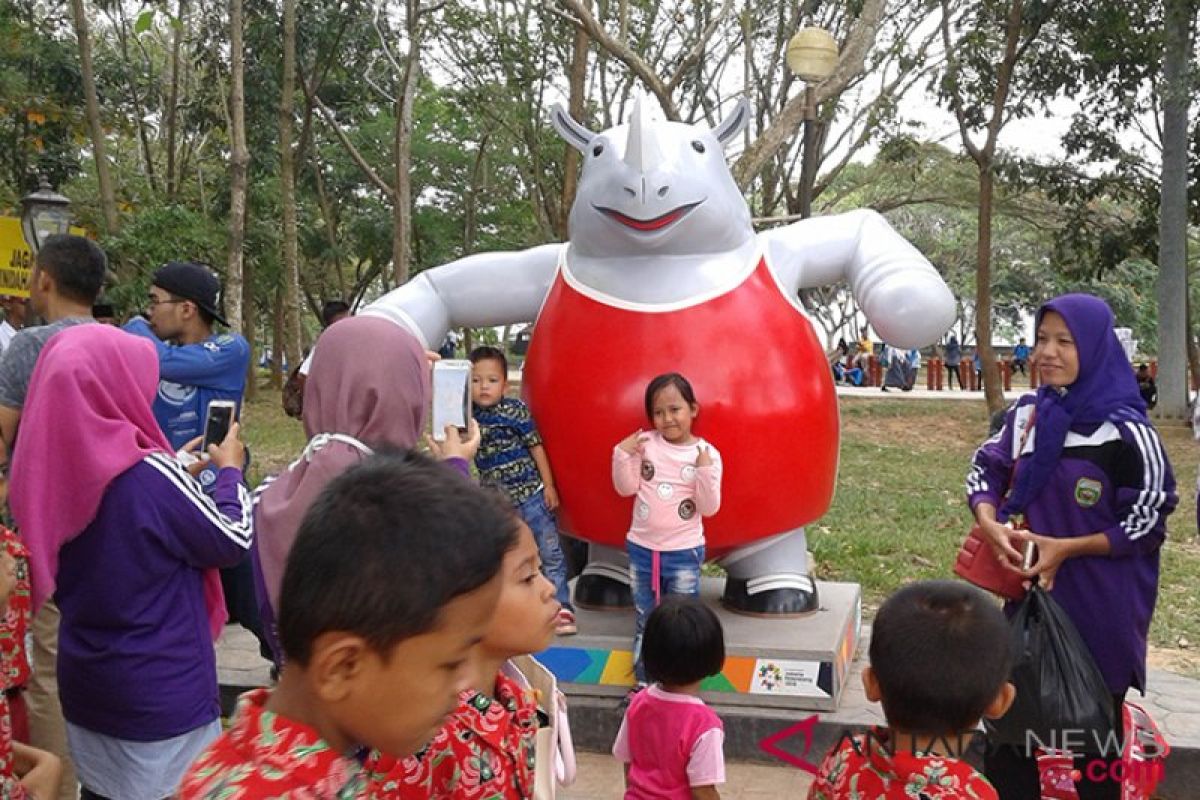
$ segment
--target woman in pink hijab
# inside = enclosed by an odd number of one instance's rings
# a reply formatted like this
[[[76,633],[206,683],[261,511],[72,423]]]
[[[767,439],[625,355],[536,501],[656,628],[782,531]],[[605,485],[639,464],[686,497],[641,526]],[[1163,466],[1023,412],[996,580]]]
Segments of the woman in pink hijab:
[[[430,367],[427,353],[414,336],[395,323],[377,317],[361,316],[338,321],[323,333],[314,352],[304,391],[303,420],[309,442],[301,455],[282,475],[264,482],[255,492],[253,560],[263,626],[278,665],[281,660],[274,614],[287,557],[306,511],[329,481],[379,448],[411,449],[421,438],[430,401]],[[468,470],[467,462],[478,445],[478,429],[473,420],[466,443],[452,436],[442,446],[440,455],[465,475]]]
[[[250,498],[242,484],[242,447],[234,427],[226,441],[208,451],[219,470],[210,497],[176,459],[151,410],[159,380],[157,353],[150,343],[110,326],[82,325],[61,331],[48,341],[33,372],[11,470],[10,507],[29,551],[34,609],[53,595],[61,611],[57,678],[70,751],[86,797],[158,800],[171,795],[188,764],[220,733],[218,688],[213,641],[225,619],[217,568],[236,564],[250,545]]]

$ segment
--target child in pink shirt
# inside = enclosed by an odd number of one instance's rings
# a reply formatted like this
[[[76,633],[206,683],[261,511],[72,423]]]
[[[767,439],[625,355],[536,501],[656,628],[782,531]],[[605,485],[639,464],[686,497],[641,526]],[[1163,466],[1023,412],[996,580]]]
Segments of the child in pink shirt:
[[[614,447],[612,464],[614,488],[622,496],[636,495],[627,545],[636,618],[634,646],[635,673],[639,684],[646,680],[641,657],[641,640],[647,617],[662,594],[697,595],[705,550],[702,517],[711,516],[719,510],[722,469],[720,454],[711,444],[692,434],[692,425],[700,410],[690,383],[676,372],[655,377],[646,388],[645,401],[646,414],[656,429],[652,432],[637,431]]]
[[[720,800],[716,786],[725,782],[722,721],[699,697],[701,679],[720,673],[724,660],[723,632],[716,614],[699,600],[689,597],[669,597],[650,614],[645,630],[644,659],[647,675],[656,683],[632,697],[613,746],[613,755],[626,764],[625,800]]]

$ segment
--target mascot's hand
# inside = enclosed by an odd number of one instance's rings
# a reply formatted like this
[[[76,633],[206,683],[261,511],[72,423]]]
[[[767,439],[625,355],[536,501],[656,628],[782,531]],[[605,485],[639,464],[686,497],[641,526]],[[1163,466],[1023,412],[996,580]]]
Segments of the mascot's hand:
[[[711,466],[713,462],[709,448],[702,445],[698,447],[698,456],[694,466],[700,467]]]
[[[632,454],[640,454],[644,449],[644,445],[647,437],[643,430],[641,429],[620,442],[618,447],[627,453]]]

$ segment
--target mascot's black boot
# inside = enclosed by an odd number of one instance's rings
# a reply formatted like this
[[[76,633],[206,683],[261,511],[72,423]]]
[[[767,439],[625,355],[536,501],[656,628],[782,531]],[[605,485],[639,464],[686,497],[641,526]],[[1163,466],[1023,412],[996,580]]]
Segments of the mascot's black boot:
[[[810,589],[788,586],[776,588],[767,588],[751,594],[748,588],[749,581],[732,577],[727,578],[722,600],[723,605],[736,613],[753,616],[772,617],[796,617],[811,614],[819,609],[819,600],[816,584],[806,575]]]
[[[594,610],[620,610],[633,607],[632,594],[628,584],[606,575],[585,573],[578,577],[574,591],[574,602],[581,607]]]

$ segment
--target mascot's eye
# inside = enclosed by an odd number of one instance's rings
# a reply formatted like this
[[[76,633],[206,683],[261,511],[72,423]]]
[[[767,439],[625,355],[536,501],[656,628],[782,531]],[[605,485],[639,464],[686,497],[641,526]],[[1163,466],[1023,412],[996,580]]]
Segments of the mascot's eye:
[[[594,145],[592,152],[594,157],[598,157],[603,153],[604,149],[603,145]]]
[[[700,140],[696,140],[691,143],[692,148],[698,153],[704,154],[705,150],[704,144]]]

